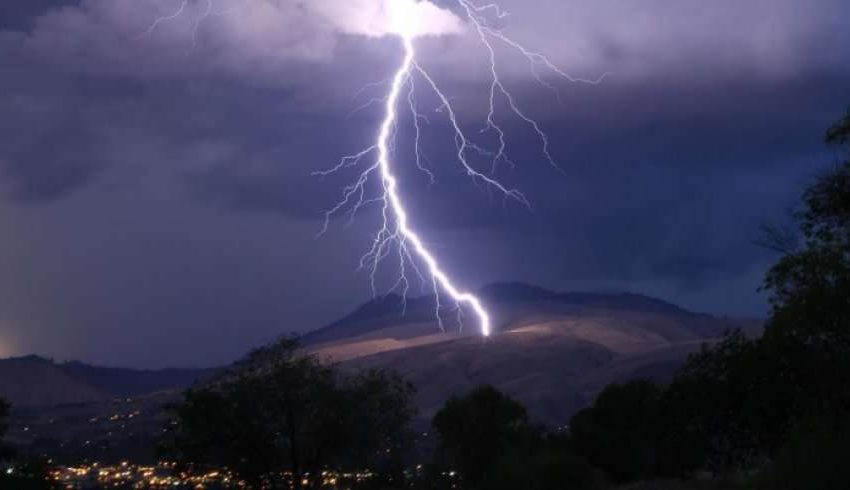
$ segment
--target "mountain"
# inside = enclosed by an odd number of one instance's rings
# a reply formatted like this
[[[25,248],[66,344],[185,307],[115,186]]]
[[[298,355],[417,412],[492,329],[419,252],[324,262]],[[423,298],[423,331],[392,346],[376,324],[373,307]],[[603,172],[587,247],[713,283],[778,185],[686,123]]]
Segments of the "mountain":
[[[494,319],[494,334],[486,339],[479,337],[470,318],[462,330],[450,312],[443,315],[446,331],[441,331],[435,319],[434,295],[407,299],[392,295],[371,301],[337,322],[304,336],[305,350],[322,358],[339,363],[346,369],[389,368],[400,372],[417,386],[416,402],[422,419],[429,419],[450,396],[463,394],[480,383],[492,384],[524,403],[539,421],[556,425],[564,424],[571,415],[588,404],[602,388],[609,383],[644,377],[666,382],[690,354],[706,343],[714,342],[730,329],[739,328],[752,333],[759,332],[761,322],[714,317],[689,311],[667,302],[638,294],[560,293],[521,283],[504,283],[484,287],[478,292]]]
[[[5,398],[15,407],[30,407],[100,402],[150,393],[184,388],[209,377],[216,371],[211,369],[183,369],[141,370],[92,366],[78,362],[57,363],[51,360],[36,356],[28,356],[0,360],[0,397]]]
[[[481,288],[477,293],[489,310],[494,324],[494,336],[531,324],[565,318],[580,318],[605,312],[615,315],[640,314],[645,317],[655,315],[665,320],[656,326],[667,325],[670,331],[665,333],[675,340],[688,340],[714,338],[722,334],[725,329],[746,325],[687,311],[673,304],[643,295],[627,293],[606,294],[600,293],[560,293],[521,283],[498,283]],[[325,327],[304,335],[300,339],[309,351],[341,361],[390,350],[395,350],[477,335],[475,326],[468,317],[465,324],[458,323],[456,314],[444,307],[441,311],[444,331],[435,320],[436,302],[432,295],[404,299],[399,295],[391,294],[370,301],[343,318]]]
[[[433,295],[404,299],[394,294],[370,301],[338,321],[302,337],[304,351],[337,364],[350,372],[366,368],[394,369],[416,385],[417,424],[423,427],[449,397],[464,394],[480,383],[492,384],[522,402],[536,420],[556,427],[567,423],[571,414],[588,405],[606,384],[645,377],[667,382],[689,354],[718,339],[730,328],[741,328],[753,335],[760,333],[761,321],[721,318],[689,311],[661,300],[637,294],[559,293],[517,282],[490,285],[477,291],[493,317],[493,335],[487,339],[480,337],[468,314],[461,329],[456,313],[444,307],[441,311],[445,332],[435,319],[436,304]],[[106,461],[131,458],[153,462],[152,444],[167,418],[162,405],[179,399],[179,390],[213,375],[217,370],[171,370],[151,371],[97,367],[75,362],[63,363],[32,356],[0,361],[0,397],[7,397],[15,406],[7,439],[17,447],[73,464],[83,458]]]
[[[539,309],[539,313],[546,313],[573,308],[590,307],[662,313],[677,315],[699,316],[670,303],[643,295],[628,293],[607,294],[599,293],[557,293],[535,286],[514,282],[493,284],[478,290],[478,295],[491,310],[495,309],[495,319],[504,327],[516,319],[517,311],[532,305]],[[348,339],[396,325],[403,324],[407,325],[434,321],[436,304],[434,295],[429,295],[404,299],[395,293],[373,299],[341,319],[325,327],[306,334],[300,339],[303,343],[310,345]],[[407,337],[416,336],[416,332],[408,332]]]

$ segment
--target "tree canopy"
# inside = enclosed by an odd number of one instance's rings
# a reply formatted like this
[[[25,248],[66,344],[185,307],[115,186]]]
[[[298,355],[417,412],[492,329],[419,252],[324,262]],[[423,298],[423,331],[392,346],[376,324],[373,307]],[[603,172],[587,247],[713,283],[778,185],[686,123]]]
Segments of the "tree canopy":
[[[800,446],[802,421],[845,420],[850,413],[850,160],[844,160],[820,176],[803,193],[801,208],[795,214],[802,245],[786,252],[767,273],[763,288],[769,294],[772,310],[761,339],[750,339],[739,333],[733,333],[715,347],[707,348],[689,360],[667,392],[665,405],[669,407],[669,432],[677,434],[694,457],[686,467],[707,466],[726,469],[762,467],[782,454],[794,454],[786,445],[795,441]],[[827,143],[850,149],[850,115],[849,111],[847,116],[829,129],[826,136]]]
[[[505,449],[520,439],[530,428],[528,414],[523,406],[491,386],[485,385],[477,388],[465,396],[451,398],[435,416],[432,423],[440,438],[441,449],[446,452],[467,480],[473,484],[479,483]]]
[[[571,422],[571,436],[579,453],[621,483],[650,475],[687,475],[701,469],[721,474],[762,471],[761,487],[767,489],[804,488],[850,488],[850,479],[842,458],[850,449],[850,332],[850,160],[844,160],[820,176],[804,191],[800,208],[795,215],[800,245],[770,247],[784,253],[766,275],[763,288],[769,295],[772,310],[761,338],[751,338],[738,331],[729,332],[723,340],[692,355],[667,387],[657,387],[642,381],[606,388],[593,406],[575,416]],[[846,116],[827,131],[826,142],[850,151],[850,110]]]
[[[572,417],[570,424],[570,434],[578,451],[593,465],[603,470],[617,482],[623,483],[635,480],[650,473],[654,465],[656,453],[652,440],[654,436],[652,426],[661,394],[661,389],[651,382],[639,380],[630,383],[610,385],[598,396],[593,405]]]
[[[847,147],[850,147],[850,109],[849,107],[844,117],[829,128],[826,135],[826,141],[828,144]]]
[[[531,423],[524,407],[492,386],[483,385],[462,397],[452,397],[435,416],[432,423],[440,438],[440,453],[452,468],[457,469],[462,477],[461,489],[512,490],[519,488],[530,490],[549,490],[555,488],[569,488],[575,490],[594,490],[600,487],[600,478],[590,465],[571,448],[568,440]]]
[[[394,374],[377,370],[347,375],[311,356],[298,354],[296,341],[287,339],[274,346],[256,351],[226,374],[209,385],[187,391],[182,402],[172,407],[174,419],[162,446],[163,451],[182,462],[198,465],[222,465],[231,468],[241,477],[255,484],[285,471],[291,472],[294,484],[300,487],[303,475],[311,475],[308,486],[318,485],[317,477],[324,469],[369,468],[386,472],[401,471],[401,450],[408,442],[408,424],[414,413],[411,400],[413,387]]]

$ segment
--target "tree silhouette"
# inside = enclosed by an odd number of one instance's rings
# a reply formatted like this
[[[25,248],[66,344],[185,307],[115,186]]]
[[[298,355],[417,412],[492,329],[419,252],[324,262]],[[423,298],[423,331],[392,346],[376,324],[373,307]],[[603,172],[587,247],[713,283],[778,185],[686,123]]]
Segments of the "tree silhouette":
[[[12,464],[11,471],[0,471],[0,488],[4,489],[29,490],[39,490],[52,488],[48,475],[46,463],[38,458],[20,458],[16,452],[3,444],[3,437],[8,427],[7,422],[11,406],[0,397],[0,462],[7,462]]]
[[[801,208],[795,215],[802,241],[800,246],[786,252],[766,275],[763,289],[769,293],[772,311],[761,339],[751,339],[734,332],[717,345],[692,356],[665,393],[661,404],[671,447],[680,449],[671,453],[685,459],[677,461],[680,469],[710,466],[716,469],[734,469],[761,467],[770,461],[787,462],[802,452],[787,448],[787,444],[806,445],[805,436],[820,432],[800,430],[803,421],[816,426],[818,420],[846,421],[850,416],[850,160],[839,164],[816,180],[804,193]],[[850,115],[829,128],[825,141],[850,150]],[[818,459],[814,458],[798,462],[805,465]]]
[[[661,389],[650,381],[639,380],[628,383],[610,385],[599,395],[592,406],[576,414],[570,421],[570,435],[577,449],[593,465],[603,470],[619,483],[626,483],[647,475],[652,471],[655,463],[656,449],[652,424],[657,413]]]
[[[187,391],[183,402],[170,408],[175,417],[162,444],[163,452],[185,464],[226,466],[254,485],[261,486],[274,475],[289,470],[294,487],[300,488],[305,475],[309,474],[308,486],[319,486],[318,476],[325,469],[400,468],[398,461],[408,439],[407,426],[414,413],[411,402],[412,387],[397,376],[383,371],[370,371],[346,377],[333,366],[320,363],[315,357],[298,354],[296,341],[287,338],[276,345],[256,351],[208,386]]]
[[[839,146],[850,146],[850,107],[845,116],[828,129],[826,136],[826,143]]]
[[[850,159],[846,159],[818,178],[804,193],[801,206],[794,216],[801,240],[796,244],[777,236],[769,237],[782,256],[766,275],[763,290],[769,292],[772,311],[762,336],[754,339],[734,330],[721,341],[691,356],[668,386],[658,388],[642,383],[609,387],[590,408],[573,417],[570,436],[580,454],[621,482],[652,473],[660,475],[687,475],[699,469],[738,473],[760,470],[763,474],[756,484],[764,489],[809,488],[817,489],[850,488],[850,475],[844,461],[850,448],[850,239]],[[846,116],[827,131],[826,142],[850,153],[850,110]],[[654,470],[647,473],[647,463],[655,459]]]
[[[481,386],[463,397],[450,399],[434,418],[433,424],[439,435],[441,444],[437,454],[451,465],[448,469],[458,470],[462,478],[460,482],[451,479],[445,488],[500,490],[549,490],[557,488],[569,488],[573,490],[595,490],[603,487],[600,472],[589,465],[571,446],[570,440],[561,433],[547,431],[544,427],[531,424],[524,407],[491,386]]]
[[[498,459],[502,453],[528,435],[531,430],[526,409],[520,404],[503,394],[492,386],[486,385],[477,388],[463,398],[454,397],[448,400],[444,406],[434,417],[432,423],[440,438],[441,448],[455,464],[467,482],[475,486],[482,481],[486,473]]]

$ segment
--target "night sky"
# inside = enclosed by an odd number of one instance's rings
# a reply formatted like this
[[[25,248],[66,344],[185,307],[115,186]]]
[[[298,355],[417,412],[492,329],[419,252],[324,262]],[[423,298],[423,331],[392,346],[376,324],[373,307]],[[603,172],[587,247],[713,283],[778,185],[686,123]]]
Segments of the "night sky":
[[[318,240],[323,211],[333,206],[354,172],[323,179],[311,175],[373,141],[381,114],[379,105],[352,111],[387,88],[368,84],[389,78],[402,55],[397,38],[366,33],[359,15],[371,0],[215,0],[216,14],[195,25],[207,2],[190,3],[183,15],[148,30],[155,18],[174,12],[180,0],[3,0],[0,6],[0,357],[30,353],[123,366],[210,365],[227,362],[283,333],[316,329],[354,308],[371,296],[367,275],[355,269],[377,223],[379,208],[366,208],[351,225],[340,219]],[[519,120],[503,117],[516,167],[500,166],[498,177],[527,194],[531,211],[474,186],[451,160],[452,142],[433,96],[418,101],[431,123],[424,131],[425,155],[438,180],[433,186],[415,167],[409,143],[411,120],[403,118],[395,160],[415,225],[461,285],[473,288],[495,281],[523,281],[559,290],[630,291],[656,296],[694,310],[733,316],[762,316],[768,308],[758,289],[763,272],[777,257],[754,243],[761,223],[785,223],[804,186],[837,158],[822,142],[824,130],[850,106],[850,4],[845,0],[502,0],[510,15],[499,22],[512,37],[547,55],[568,73],[585,79],[610,74],[599,86],[549,80],[557,93],[534,82],[525,59],[500,49],[504,82],[549,135],[560,172],[546,163],[534,134]],[[486,108],[487,68],[483,51],[468,33],[419,39],[420,61],[435,75],[462,114],[461,123],[478,138]]]

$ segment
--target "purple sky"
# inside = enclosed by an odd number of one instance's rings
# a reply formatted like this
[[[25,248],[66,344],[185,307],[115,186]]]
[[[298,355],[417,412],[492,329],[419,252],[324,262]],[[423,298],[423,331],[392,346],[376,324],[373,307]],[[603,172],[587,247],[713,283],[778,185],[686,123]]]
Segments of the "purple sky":
[[[355,270],[375,223],[377,209],[367,209],[351,227],[340,221],[319,241],[322,216],[352,174],[322,180],[310,176],[373,139],[380,108],[350,113],[382,88],[359,89],[389,77],[401,53],[394,38],[371,36],[353,6],[369,8],[370,0],[214,0],[216,13],[194,26],[207,1],[190,2],[183,15],[148,31],[153,20],[178,8],[180,0],[5,0],[0,7],[0,314],[0,356],[34,352],[59,358],[129,366],[208,365],[226,362],[285,332],[311,330],[335,319],[369,298],[368,278]],[[525,60],[500,50],[504,80],[549,134],[562,174],[548,166],[527,127],[505,118],[516,166],[498,175],[530,198],[534,211],[507,205],[475,187],[448,160],[451,145],[433,100],[420,100],[433,122],[424,139],[439,182],[430,188],[400,145],[400,171],[415,223],[461,284],[473,287],[500,280],[521,280],[560,290],[633,291],[657,296],[696,310],[733,315],[764,315],[766,301],[756,292],[763,272],[777,257],[753,244],[759,224],[785,220],[805,184],[837,158],[822,145],[822,131],[850,105],[850,5],[844,0],[661,1],[633,0],[506,0],[500,3],[512,14],[499,22],[512,37],[548,55],[569,74],[590,78],[611,73],[600,86],[555,82],[561,99],[532,81]],[[421,59],[454,100],[471,132],[482,122],[487,87],[485,59],[471,36],[460,34],[420,40]]]

